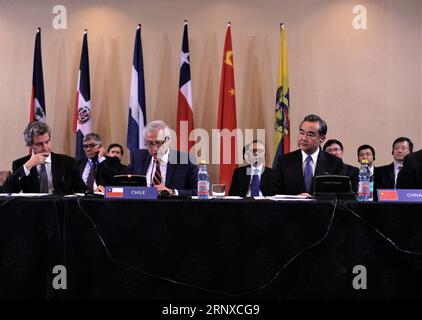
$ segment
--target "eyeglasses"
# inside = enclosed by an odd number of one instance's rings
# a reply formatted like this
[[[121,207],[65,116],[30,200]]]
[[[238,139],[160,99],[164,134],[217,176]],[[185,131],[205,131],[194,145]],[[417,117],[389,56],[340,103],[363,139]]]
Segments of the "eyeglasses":
[[[146,140],[145,145],[150,148],[154,146],[156,146],[158,148],[162,146],[165,142],[167,140],[158,140],[156,141],[147,141]]]
[[[98,145],[99,144],[92,143],[90,144],[85,144],[83,145],[83,149],[86,149],[91,148],[91,149]]]
[[[37,147],[43,147],[44,144],[47,145],[50,143],[51,139],[48,139],[48,140],[44,142],[40,142],[34,143],[34,146]]]

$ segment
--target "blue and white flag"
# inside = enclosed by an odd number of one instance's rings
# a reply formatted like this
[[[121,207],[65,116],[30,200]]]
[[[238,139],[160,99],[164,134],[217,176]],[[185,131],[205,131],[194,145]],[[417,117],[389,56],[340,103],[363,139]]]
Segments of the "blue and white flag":
[[[85,154],[83,150],[83,139],[84,135],[91,132],[91,125],[92,121],[91,106],[90,87],[89,64],[87,33],[86,29],[84,32],[81,56],[76,96],[76,102],[74,116],[74,131],[76,134],[76,149],[75,158],[78,160],[85,158]]]
[[[141,25],[138,25],[136,32],[135,39],[133,59],[131,83],[130,96],[127,139],[127,146],[131,152],[137,149],[145,149],[145,142],[143,134],[143,130],[146,124],[147,115],[146,114],[145,91],[144,75],[143,58],[141,36]]]

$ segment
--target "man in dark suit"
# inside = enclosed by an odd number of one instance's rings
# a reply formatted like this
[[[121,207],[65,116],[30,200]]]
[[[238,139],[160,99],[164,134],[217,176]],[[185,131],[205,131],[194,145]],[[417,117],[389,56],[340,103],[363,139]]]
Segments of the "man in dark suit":
[[[51,131],[48,125],[44,123],[35,121],[28,124],[24,132],[24,136],[26,144],[31,149],[31,155],[26,156],[17,160],[13,161],[12,168],[13,172],[6,181],[4,187],[4,192],[15,193],[19,192],[30,193],[46,193],[69,194],[76,192],[85,192],[86,187],[79,175],[77,166],[73,158],[65,155],[53,153],[51,146]]]
[[[131,154],[131,162],[128,168],[131,173],[146,176],[148,186],[154,186],[160,194],[164,194],[184,196],[191,196],[197,194],[197,184],[198,168],[194,163],[194,159],[190,159],[191,155],[173,150],[169,149],[170,139],[170,130],[168,126],[165,122],[159,120],[150,122],[145,126],[144,131],[145,144],[147,149],[140,149]]]
[[[313,178],[318,175],[337,174],[341,174],[343,169],[343,163],[341,159],[324,151],[320,147],[321,143],[325,140],[327,131],[327,125],[319,116],[311,114],[305,117],[300,126],[297,141],[299,149],[279,157],[277,163],[275,170],[278,176],[279,182],[279,193],[283,194],[298,195],[298,194],[309,195],[313,193]]]
[[[335,139],[329,139],[324,145],[323,150],[326,152],[334,155],[341,159],[343,159],[344,151],[343,145],[339,140]],[[355,192],[357,192],[358,184],[358,180],[359,170],[358,168],[348,164],[343,163],[343,169],[342,174],[346,176],[349,176],[351,181],[352,187]]]
[[[397,188],[402,189],[422,189],[422,150],[416,151],[418,152],[411,153],[404,158],[403,167],[400,171],[398,175],[397,182]]]
[[[413,143],[409,138],[405,137],[399,137],[393,142],[392,149],[392,153],[394,161],[391,164],[375,168],[374,173],[374,181],[375,191],[378,189],[391,189],[396,188],[397,178],[399,172],[403,166],[404,159],[407,155],[413,151]]]
[[[102,140],[99,134],[95,133],[87,133],[83,139],[83,147],[85,154],[85,158],[77,161],[79,173],[89,190],[94,191],[100,191],[104,192],[104,186],[109,185],[113,183],[113,176],[117,174],[125,174],[129,173],[127,166],[122,165],[120,162],[120,157],[109,156],[102,144]]]
[[[243,166],[235,169],[232,178],[229,194],[231,196],[251,197],[258,196],[272,196],[276,194],[277,190],[277,185],[275,172],[270,168],[265,166],[265,146],[260,140],[255,140],[243,147],[243,156],[248,166]]]

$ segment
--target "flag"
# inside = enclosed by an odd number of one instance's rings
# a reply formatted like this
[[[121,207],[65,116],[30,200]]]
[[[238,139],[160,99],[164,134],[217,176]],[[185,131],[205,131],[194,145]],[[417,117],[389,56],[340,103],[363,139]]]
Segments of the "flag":
[[[45,98],[44,93],[43,70],[42,64],[41,43],[41,30],[39,27],[36,32],[34,53],[33,68],[32,91],[30,111],[30,122],[35,120],[40,121],[46,123],[46,117]]]
[[[178,150],[188,152],[190,152],[195,142],[189,140],[189,135],[194,128],[193,119],[192,90],[190,67],[190,57],[188,37],[188,25],[185,19],[182,45],[180,70],[179,89],[177,111],[177,128]]]
[[[145,91],[144,75],[143,58],[141,36],[141,25],[138,25],[135,35],[134,52],[133,56],[132,75],[131,80],[130,99],[127,136],[127,146],[131,152],[138,149],[145,149],[145,143],[143,134],[143,130],[146,124],[146,114]]]
[[[398,199],[398,194],[397,190],[379,190],[378,193],[378,200],[381,201],[397,201]]]
[[[274,142],[274,150],[275,154],[273,164],[275,168],[278,157],[289,152],[290,152],[290,120],[289,116],[290,110],[289,94],[288,73],[287,48],[286,41],[286,32],[282,23],[280,26],[280,38],[279,59],[277,83],[274,127],[275,131]]]
[[[108,187],[107,190],[107,196],[110,197],[121,197],[121,199],[124,195],[124,188],[112,187]]]
[[[88,48],[87,35],[87,31],[85,30],[83,37],[80,65],[79,70],[77,87],[73,129],[76,134],[76,149],[75,158],[78,160],[85,158],[85,154],[83,150],[83,139],[84,135],[91,132],[91,124],[92,122],[90,88],[89,63]]]
[[[220,91],[218,115],[218,129],[223,130],[227,130],[231,132],[236,129],[237,126],[236,119],[235,86],[234,81],[234,65],[232,44],[231,37],[231,26],[229,22],[227,27],[223,57]],[[220,139],[220,184],[225,184],[228,191],[230,188],[231,180],[234,169],[237,167],[236,162],[236,137],[231,137],[230,142],[222,137]],[[230,161],[226,160],[230,157]]]

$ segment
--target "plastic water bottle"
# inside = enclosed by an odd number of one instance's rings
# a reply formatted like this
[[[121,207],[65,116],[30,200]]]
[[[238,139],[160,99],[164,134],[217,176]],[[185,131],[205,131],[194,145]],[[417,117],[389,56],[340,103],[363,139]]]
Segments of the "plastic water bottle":
[[[370,184],[372,183],[370,182],[371,176],[370,171],[368,166],[368,162],[365,158],[361,163],[361,167],[359,171],[359,176],[358,191],[357,200],[360,201],[370,201],[371,191]]]
[[[198,178],[197,187],[197,191],[198,199],[208,199],[209,197],[209,176],[205,160],[201,160],[199,166]]]

